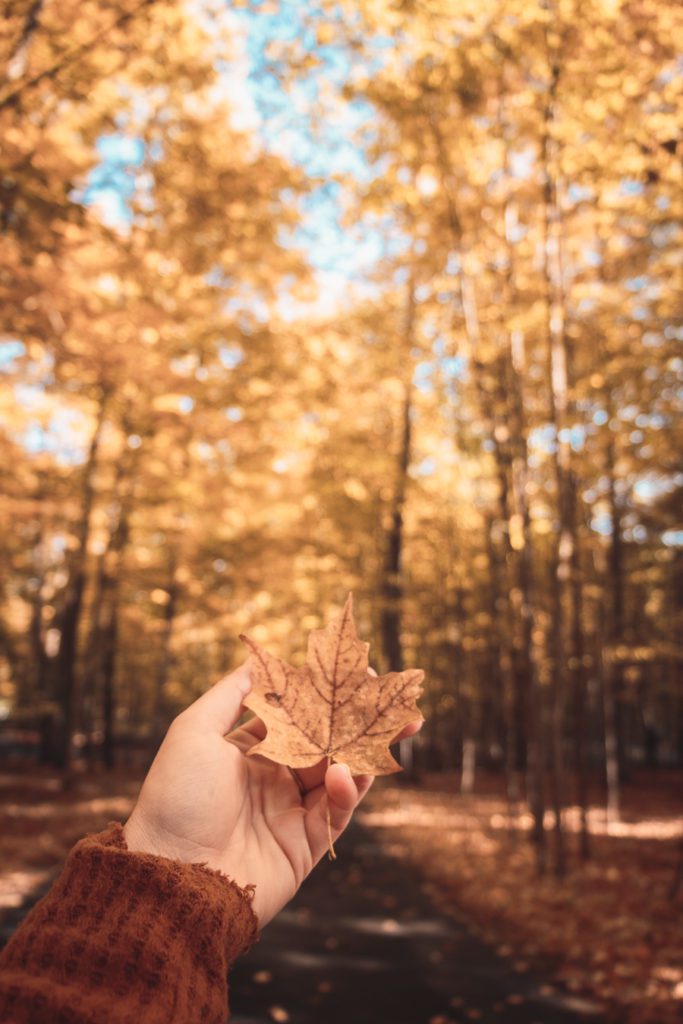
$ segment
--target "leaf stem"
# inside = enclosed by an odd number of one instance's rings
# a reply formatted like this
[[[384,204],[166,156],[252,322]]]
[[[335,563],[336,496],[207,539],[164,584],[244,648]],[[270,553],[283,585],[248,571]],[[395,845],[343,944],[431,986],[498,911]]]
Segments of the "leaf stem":
[[[332,861],[337,859],[336,853],[334,849],[334,845],[332,833],[329,803],[329,797],[327,797],[326,812],[326,819],[328,842],[328,859]],[[327,757],[328,768],[332,765],[332,757],[331,755]]]

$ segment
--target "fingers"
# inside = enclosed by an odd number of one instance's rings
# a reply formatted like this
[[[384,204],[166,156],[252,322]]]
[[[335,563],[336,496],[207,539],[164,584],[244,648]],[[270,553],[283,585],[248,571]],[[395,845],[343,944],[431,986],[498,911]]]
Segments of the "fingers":
[[[258,742],[264,739],[267,732],[266,727],[262,720],[254,716],[226,738],[245,753]],[[316,793],[316,800],[320,796],[318,792],[323,782],[328,762],[324,759],[314,767],[297,769],[296,773],[299,786],[305,794]],[[424,718],[408,724],[403,728],[394,741],[395,742],[412,737],[421,729],[424,723]],[[373,781],[372,777],[367,775],[353,776],[361,799],[365,795]]]
[[[333,764],[327,770],[324,780],[324,793],[307,812],[305,821],[307,834],[313,860],[315,864],[329,848],[328,817],[333,841],[341,834],[348,824],[360,798],[359,790],[347,766],[342,764]],[[364,792],[370,787],[363,781]]]
[[[421,729],[424,723],[424,719],[422,718],[410,723],[404,727],[393,742],[397,742],[403,739],[409,738],[417,734]]]
[[[359,804],[371,787],[374,782],[374,777],[370,775],[361,775],[356,777],[354,779],[358,793],[358,802]]]
[[[251,680],[247,664],[243,665],[220,680],[178,717],[185,723],[224,735],[232,729],[242,713],[242,702],[251,689]]]
[[[267,730],[264,722],[256,716],[254,716],[247,721],[242,728],[254,738],[254,741],[262,741],[267,736]]]
[[[358,791],[348,766],[344,764],[333,764],[326,771],[324,782],[325,789],[330,807],[330,817],[333,828],[340,831],[345,827],[358,800]]]

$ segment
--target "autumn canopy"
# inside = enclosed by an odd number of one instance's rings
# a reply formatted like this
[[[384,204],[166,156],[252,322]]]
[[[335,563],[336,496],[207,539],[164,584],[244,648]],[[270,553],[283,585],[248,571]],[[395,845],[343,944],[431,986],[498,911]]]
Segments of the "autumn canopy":
[[[670,0],[335,0],[225,3],[219,0],[20,0],[8,6],[0,33],[0,224],[0,710],[10,745],[68,769],[76,760],[143,762],[175,713],[244,655],[239,636],[283,659],[293,658],[354,592],[356,619],[391,687],[425,669],[424,728],[413,749],[415,770],[457,770],[466,792],[482,768],[501,773],[512,812],[531,807],[539,867],[565,871],[563,807],[583,807],[581,833],[588,846],[587,801],[606,784],[610,821],[619,820],[621,783],[633,764],[680,765],[683,748],[680,470],[682,167],[681,5]],[[277,730],[293,699],[282,664],[260,654],[272,678],[255,702]],[[333,685],[324,665],[307,669],[322,713]],[[316,756],[345,750],[336,734],[315,735]],[[366,667],[364,647],[348,637],[358,661],[339,693]],[[547,805],[555,811],[553,845],[542,828]],[[376,729],[400,728],[401,714]]]

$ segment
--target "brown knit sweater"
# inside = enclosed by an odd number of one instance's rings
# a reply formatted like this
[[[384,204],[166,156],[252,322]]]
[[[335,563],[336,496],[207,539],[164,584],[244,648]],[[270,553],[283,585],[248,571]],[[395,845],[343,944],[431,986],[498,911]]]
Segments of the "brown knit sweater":
[[[155,856],[128,852],[121,826],[113,823],[105,832],[85,838],[71,851],[60,879],[36,906],[0,955],[0,1023],[5,1024],[125,1024],[223,1024],[228,1016],[227,967],[257,938],[257,922],[251,906],[252,891],[241,889],[226,877],[202,865],[183,864]]]

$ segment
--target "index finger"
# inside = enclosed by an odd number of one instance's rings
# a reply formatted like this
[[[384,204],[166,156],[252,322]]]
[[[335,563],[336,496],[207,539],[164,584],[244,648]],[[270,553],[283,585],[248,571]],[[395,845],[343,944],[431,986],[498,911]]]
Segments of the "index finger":
[[[242,702],[251,689],[252,683],[247,661],[235,670],[222,678],[185,710],[179,717],[184,723],[203,728],[210,732],[217,732],[221,735],[225,735],[233,728],[243,711]]]

